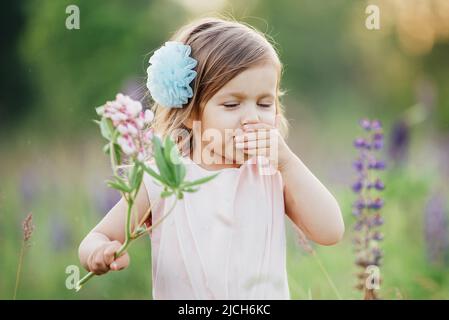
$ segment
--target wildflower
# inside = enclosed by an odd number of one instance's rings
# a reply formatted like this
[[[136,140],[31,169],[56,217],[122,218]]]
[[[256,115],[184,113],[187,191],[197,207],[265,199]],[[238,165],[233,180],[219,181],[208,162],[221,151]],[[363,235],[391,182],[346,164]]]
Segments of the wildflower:
[[[356,256],[355,264],[364,270],[357,274],[358,283],[355,287],[365,292],[365,299],[376,299],[377,295],[373,288],[366,286],[366,282],[367,276],[365,272],[369,266],[380,266],[382,256],[382,252],[379,247],[379,242],[383,240],[383,234],[377,228],[383,224],[383,220],[380,214],[380,210],[384,207],[384,202],[377,193],[385,189],[384,183],[377,177],[373,177],[376,171],[383,170],[386,168],[385,162],[376,158],[375,153],[381,150],[384,144],[384,136],[381,122],[377,120],[362,119],[359,123],[362,128],[365,132],[366,136],[355,139],[353,144],[359,153],[357,159],[354,161],[353,166],[357,174],[356,182],[351,185],[353,192],[357,194],[357,198],[353,204],[353,209],[352,213],[356,220],[353,228],[356,234],[353,240]]]
[[[410,139],[410,126],[406,121],[400,120],[393,124],[392,130],[389,141],[389,147],[388,152],[390,159],[394,161],[395,164],[399,164],[403,162],[407,155],[409,147]]]
[[[23,240],[26,244],[29,240],[34,230],[34,226],[32,222],[32,213],[29,213],[23,222],[22,224],[23,236]]]
[[[448,231],[448,220],[446,214],[445,198],[441,193],[436,193],[431,196],[426,205],[424,213],[425,223],[425,236],[427,251],[427,256],[428,260],[431,264],[443,266],[447,263],[449,246]]]
[[[20,278],[21,271],[24,257],[25,250],[29,245],[29,241],[31,238],[32,234],[34,230],[34,226],[32,220],[32,213],[29,213],[26,217],[22,223],[22,229],[23,237],[21,249],[19,257],[19,261],[16,276],[16,280],[13,299],[15,300],[17,295],[17,291],[19,286]]]
[[[151,142],[153,135],[153,130],[149,125],[155,117],[151,110],[147,110],[143,111],[141,103],[132,99],[128,96],[118,93],[114,101],[109,101],[104,105],[96,109],[97,113],[103,117],[102,121],[111,120],[113,128],[115,128],[118,135],[112,142],[116,142],[123,152],[123,153],[132,158],[135,158],[143,162],[152,156],[148,152],[151,148]],[[109,135],[107,131],[109,124],[107,122],[103,124],[108,139],[111,134],[112,128],[109,128]]]

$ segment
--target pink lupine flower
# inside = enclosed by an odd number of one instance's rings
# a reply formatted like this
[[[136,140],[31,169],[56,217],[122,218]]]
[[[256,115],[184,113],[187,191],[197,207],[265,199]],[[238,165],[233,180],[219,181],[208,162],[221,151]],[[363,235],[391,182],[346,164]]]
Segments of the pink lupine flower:
[[[149,152],[153,135],[153,130],[148,126],[154,118],[154,113],[150,110],[142,111],[142,106],[140,102],[132,99],[128,96],[118,93],[114,101],[109,101],[103,106],[97,108],[97,113],[101,116],[112,121],[112,125],[117,129],[119,135],[115,141],[120,147],[124,154],[133,158],[143,161],[151,157]]]

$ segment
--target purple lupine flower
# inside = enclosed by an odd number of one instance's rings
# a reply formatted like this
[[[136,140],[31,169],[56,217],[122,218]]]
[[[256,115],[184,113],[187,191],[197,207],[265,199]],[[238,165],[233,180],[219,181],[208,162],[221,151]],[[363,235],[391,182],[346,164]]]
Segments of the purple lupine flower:
[[[360,126],[364,129],[368,131],[371,130],[371,122],[370,120],[365,118],[366,119],[361,119],[359,122]]]
[[[358,171],[362,171],[363,169],[363,161],[361,159],[357,159],[357,160],[353,162],[353,167]]]
[[[379,241],[383,240],[383,234],[381,232],[377,231],[375,231],[372,236],[372,240],[373,239],[377,241]]]
[[[363,186],[363,181],[361,180],[356,181],[353,185],[352,188],[352,190],[356,193],[358,193],[362,190]]]
[[[376,227],[380,226],[384,224],[384,220],[380,214],[378,213],[373,216],[369,217],[368,221],[367,219],[367,224],[368,224],[370,228],[375,227]]]
[[[353,205],[353,211],[352,213],[356,220],[354,226],[355,236],[353,242],[356,254],[356,259],[355,264],[363,269],[357,276],[359,282],[356,287],[365,292],[365,299],[377,299],[377,295],[374,288],[366,286],[366,268],[373,265],[379,267],[383,256],[382,251],[379,247],[379,242],[383,240],[383,235],[378,229],[384,222],[380,214],[380,210],[384,207],[384,202],[379,193],[385,189],[385,185],[380,178],[375,176],[377,171],[384,170],[386,166],[385,162],[378,158],[378,154],[384,145],[384,136],[381,122],[377,120],[362,119],[359,123],[364,130],[365,136],[355,139],[353,145],[358,151],[358,158],[354,161],[353,166],[357,174],[355,181],[352,185],[352,189],[358,196]]]
[[[380,191],[385,189],[384,183],[383,183],[378,177],[374,183],[374,187],[375,189]]]
[[[425,208],[424,213],[425,222],[424,227],[428,261],[432,264],[441,266],[447,264],[448,260],[449,239],[448,238],[448,219],[446,213],[446,201],[444,195],[437,193],[432,195],[428,201]]]
[[[394,123],[392,128],[390,137],[389,142],[389,146],[388,150],[389,158],[397,165],[403,162],[407,156],[408,148],[409,150],[410,134],[410,126],[406,121],[400,120]]]
[[[384,161],[379,161],[375,159],[371,159],[368,164],[368,168],[370,169],[374,169],[381,170],[385,169],[386,165]]]
[[[380,121],[378,120],[373,120],[371,123],[371,128],[369,129],[374,130],[382,130],[382,125]]]
[[[354,140],[354,146],[359,149],[367,148],[368,147],[368,143],[365,139],[361,138],[358,138]]]
[[[365,203],[364,199],[359,198],[359,199],[354,202],[353,207],[359,210],[361,210],[365,208],[366,207],[366,203]]]
[[[374,200],[370,201],[368,205],[367,204],[367,208],[377,210],[381,209],[383,207],[383,203],[384,203],[382,199],[378,198],[377,198]]]

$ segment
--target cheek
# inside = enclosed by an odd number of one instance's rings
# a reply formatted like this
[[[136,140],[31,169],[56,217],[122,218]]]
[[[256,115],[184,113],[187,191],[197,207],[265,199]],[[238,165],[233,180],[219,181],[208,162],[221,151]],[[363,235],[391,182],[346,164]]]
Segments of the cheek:
[[[276,110],[271,111],[273,112],[267,112],[266,114],[262,115],[261,120],[262,122],[272,126],[275,126],[276,118]]]
[[[208,111],[210,112],[205,112],[203,116],[203,121],[202,125],[206,128],[214,128],[218,130],[223,131],[226,129],[236,129],[239,125],[239,117],[237,112],[232,112],[222,109],[218,107],[212,107]]]
[[[223,148],[225,143],[227,144],[233,142],[233,138],[228,129],[235,129],[236,118],[238,126],[238,117],[234,114],[213,106],[208,106],[209,108],[204,110],[201,122],[201,126],[203,138],[207,140],[207,144],[213,143],[212,144],[217,152],[221,154],[222,147]],[[217,136],[218,135],[221,137],[213,140],[205,137]]]

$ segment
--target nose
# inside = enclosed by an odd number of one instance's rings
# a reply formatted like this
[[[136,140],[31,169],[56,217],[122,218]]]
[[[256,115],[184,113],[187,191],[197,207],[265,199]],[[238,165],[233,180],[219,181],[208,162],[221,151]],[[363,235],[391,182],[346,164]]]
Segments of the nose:
[[[258,123],[260,122],[260,118],[257,109],[257,107],[253,106],[247,106],[249,107],[245,108],[244,114],[242,116],[241,121],[241,125]]]

